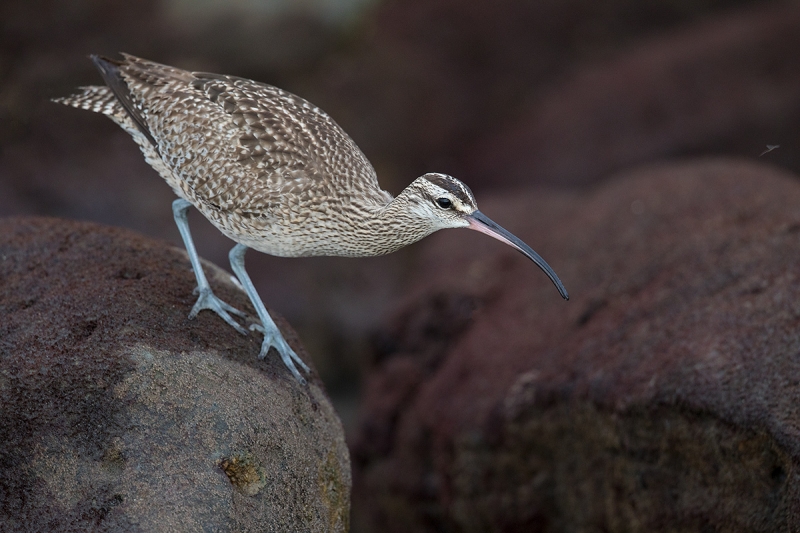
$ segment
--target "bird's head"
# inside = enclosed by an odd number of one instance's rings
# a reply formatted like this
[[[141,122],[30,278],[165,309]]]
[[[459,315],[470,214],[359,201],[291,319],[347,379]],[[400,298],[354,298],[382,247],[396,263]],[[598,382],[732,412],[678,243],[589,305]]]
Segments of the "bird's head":
[[[478,231],[501,241],[519,251],[541,268],[554,284],[564,299],[569,299],[567,291],[551,267],[532,249],[517,237],[494,222],[479,211],[473,194],[469,187],[457,179],[447,175],[436,173],[428,173],[418,178],[407,187],[402,194],[407,202],[407,208],[414,217],[423,220],[432,226],[433,231],[448,228],[466,228]]]

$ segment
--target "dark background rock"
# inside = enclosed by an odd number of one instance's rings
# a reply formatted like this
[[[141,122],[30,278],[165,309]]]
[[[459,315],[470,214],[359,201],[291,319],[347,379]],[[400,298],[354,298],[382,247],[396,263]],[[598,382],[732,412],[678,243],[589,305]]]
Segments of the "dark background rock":
[[[0,531],[346,531],[349,526],[350,465],[342,427],[314,371],[307,386],[299,385],[274,352],[259,361],[260,335],[241,335],[208,311],[189,321],[195,280],[183,251],[124,230],[91,224],[41,218],[5,218],[0,225],[0,409]],[[219,268],[205,265],[215,291],[223,299],[255,316],[245,294]],[[291,345],[308,362],[308,356],[283,318],[276,319]]]
[[[515,251],[469,232],[434,236],[424,245],[407,305],[382,340],[383,351],[367,384],[361,425],[353,443],[355,531],[798,531],[800,382],[800,280],[799,275],[800,187],[794,175],[743,160],[702,160],[640,169],[586,193],[540,191],[492,197],[486,208],[504,213],[497,220],[535,247],[559,274],[573,297],[565,304],[543,274]]]
[[[758,156],[768,144],[794,147],[800,115],[800,67],[788,50],[800,48],[800,5],[793,3],[744,8],[684,29],[642,38],[636,47],[582,66],[546,89],[546,93],[528,105],[501,130],[469,147],[465,160],[477,175],[475,181],[491,183],[500,175],[505,183],[590,184],[620,169],[669,156],[704,153]],[[769,158],[797,171],[800,166],[796,148],[773,153]]]

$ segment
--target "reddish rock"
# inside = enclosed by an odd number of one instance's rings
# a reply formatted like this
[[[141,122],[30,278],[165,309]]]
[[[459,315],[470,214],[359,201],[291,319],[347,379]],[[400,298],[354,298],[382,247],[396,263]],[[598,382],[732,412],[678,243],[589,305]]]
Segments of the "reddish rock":
[[[800,358],[800,187],[795,176],[742,160],[700,160],[639,169],[586,194],[532,190],[482,201],[482,209],[534,247],[553,266],[571,293],[565,304],[542,273],[512,249],[470,232],[434,236],[425,244],[408,303],[381,340],[381,352],[366,387],[360,428],[352,446],[354,465],[354,531],[795,531],[800,513]]]
[[[184,251],[117,228],[54,219],[0,218],[0,522],[1,531],[185,531],[189,530],[284,531],[347,531],[349,519],[350,465],[342,427],[314,371],[305,387],[293,378],[274,351],[263,361],[257,358],[261,340],[255,333],[244,337],[207,310],[191,321],[187,316],[195,300],[193,275]],[[206,271],[218,296],[255,316],[246,296],[222,270],[206,263]],[[308,357],[287,323],[279,316],[276,321],[295,350],[308,362]]]
[[[768,155],[770,160],[800,171],[795,150],[785,149],[798,135],[797,125],[800,120],[800,71],[794,51],[800,48],[800,5],[792,2],[769,6],[759,5],[713,18],[664,34],[639,41],[635,47],[610,59],[580,64],[564,79],[553,83],[502,129],[465,150],[466,168],[477,174],[475,182],[590,184],[614,171],[667,156],[707,153],[758,156],[770,144],[785,147]]]

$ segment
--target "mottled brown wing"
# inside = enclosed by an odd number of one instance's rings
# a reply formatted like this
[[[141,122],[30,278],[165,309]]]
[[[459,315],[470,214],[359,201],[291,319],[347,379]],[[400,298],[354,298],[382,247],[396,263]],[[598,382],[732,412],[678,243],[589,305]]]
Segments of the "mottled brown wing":
[[[373,167],[348,135],[323,111],[301,98],[275,87],[236,77],[190,72],[127,56],[119,69],[158,144],[159,151],[169,166],[203,199],[222,208],[264,213],[286,203],[289,196],[294,204],[313,200],[315,196],[349,196],[364,190],[380,191]]]

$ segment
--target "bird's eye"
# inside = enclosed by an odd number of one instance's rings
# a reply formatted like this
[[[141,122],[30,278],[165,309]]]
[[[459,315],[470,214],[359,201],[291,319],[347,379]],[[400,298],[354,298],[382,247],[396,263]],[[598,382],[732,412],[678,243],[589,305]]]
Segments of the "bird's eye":
[[[442,208],[444,209],[448,209],[452,207],[452,202],[448,198],[442,197],[436,200],[437,205]]]

